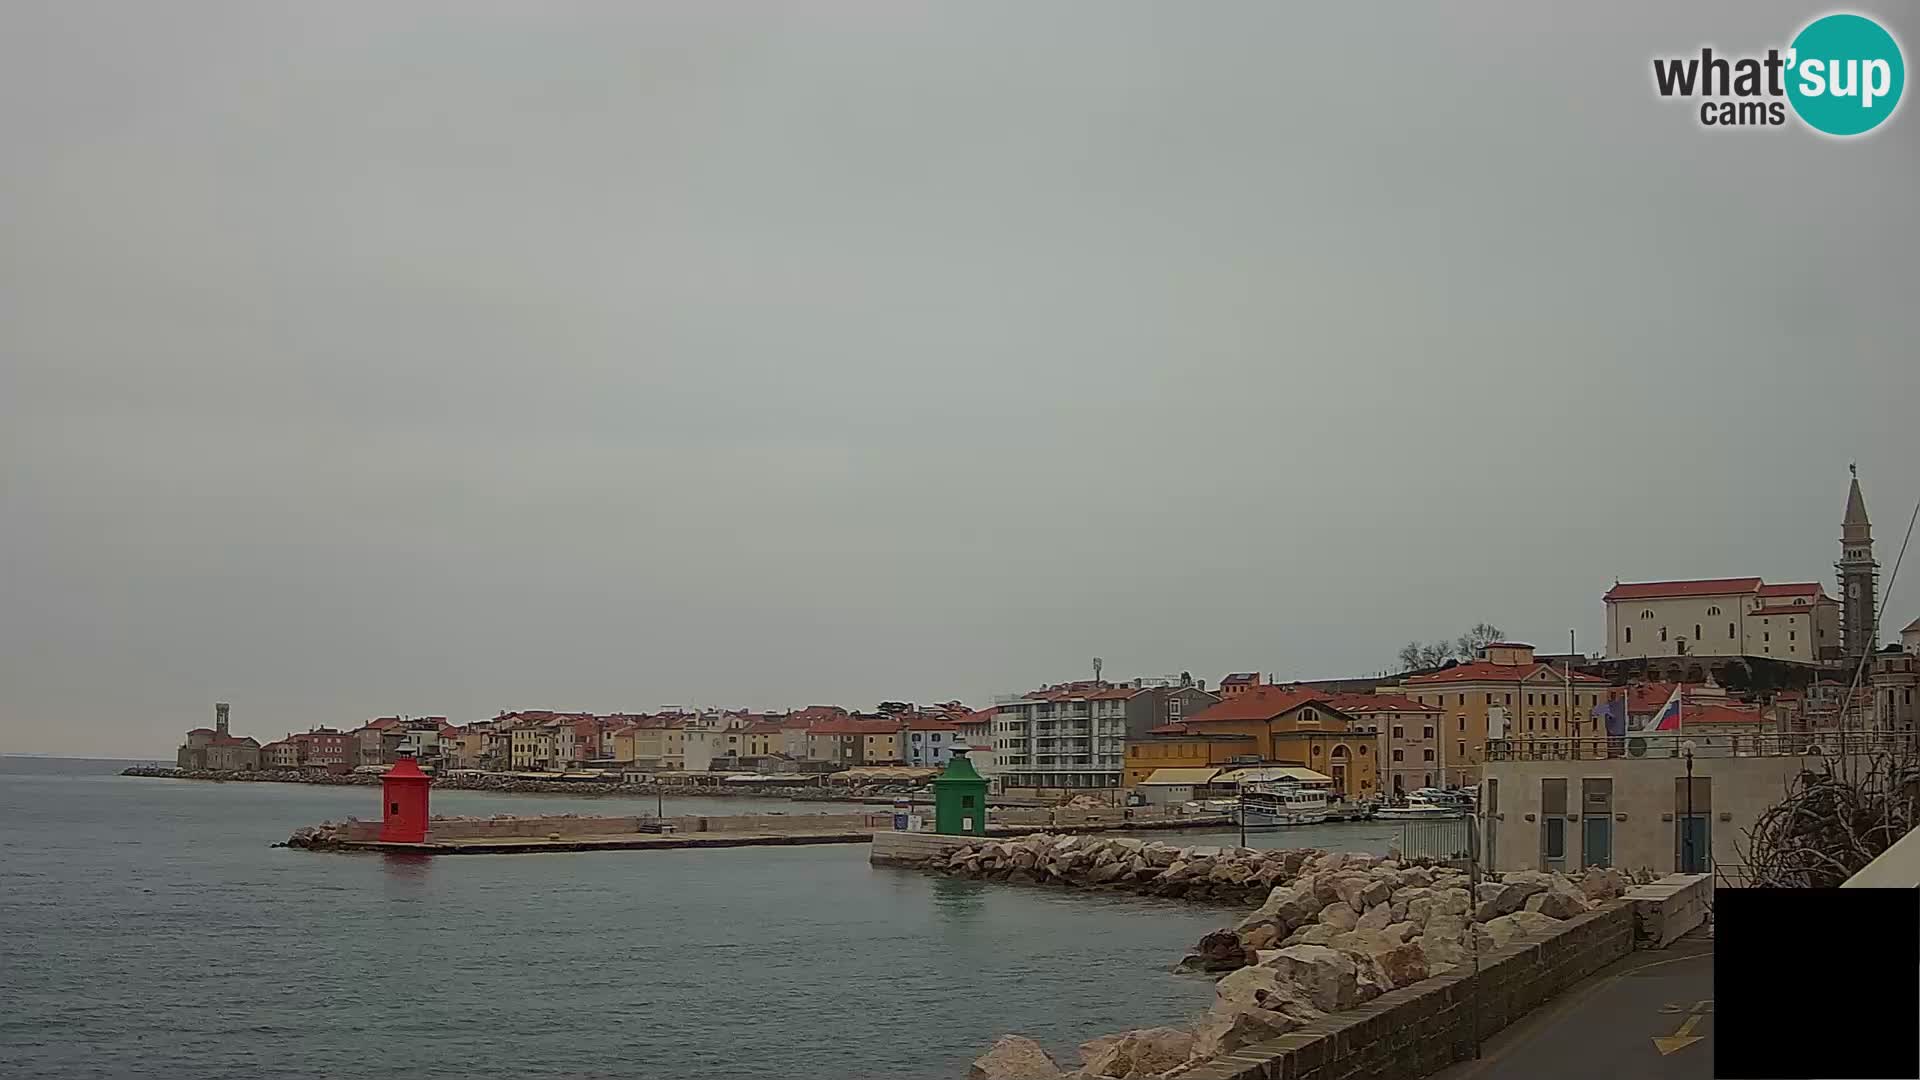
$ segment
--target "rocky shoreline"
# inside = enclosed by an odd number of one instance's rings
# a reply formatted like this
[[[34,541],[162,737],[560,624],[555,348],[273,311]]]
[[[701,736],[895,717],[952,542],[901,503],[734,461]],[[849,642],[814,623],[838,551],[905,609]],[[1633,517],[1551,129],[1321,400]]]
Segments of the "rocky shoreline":
[[[926,794],[907,785],[854,785],[829,791],[816,786],[744,786],[719,790],[676,785],[587,781],[543,781],[493,774],[435,777],[432,786],[438,789],[523,794],[561,794],[585,797],[669,795],[679,797],[775,798],[800,801],[860,803],[902,795]],[[335,773],[322,769],[284,769],[243,772],[180,769],[152,766],[134,766],[121,771],[122,776],[232,782],[296,783],[335,786],[377,786],[382,778],[377,774]]]
[[[1305,849],[1286,851],[1178,846],[1134,839],[1040,834],[1002,841],[991,840],[926,860],[925,869],[952,876],[1136,893],[1204,902],[1256,901],[1260,906],[1233,926],[1208,934],[1174,968],[1218,978],[1213,1005],[1189,1025],[1157,1027],[1101,1036],[1080,1045],[1080,1066],[1063,1068],[1038,1043],[1021,1035],[1007,1035],[973,1063],[968,1080],[1172,1080],[1208,1061],[1252,1044],[1278,1038],[1319,1019],[1452,970],[1519,937],[1553,931],[1562,921],[1618,899],[1635,880],[1617,870],[1596,868],[1577,875],[1529,872],[1492,875],[1474,887],[1463,869],[1426,860]]]

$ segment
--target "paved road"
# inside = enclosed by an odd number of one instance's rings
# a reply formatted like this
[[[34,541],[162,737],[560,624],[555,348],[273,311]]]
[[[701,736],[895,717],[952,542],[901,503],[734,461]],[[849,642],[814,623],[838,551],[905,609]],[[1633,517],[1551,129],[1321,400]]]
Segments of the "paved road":
[[[1612,1080],[1622,1077],[1650,1080],[1709,1080],[1712,1076],[1713,941],[1701,935],[1688,935],[1665,950],[1636,952],[1595,974],[1485,1044],[1481,1060],[1462,1063],[1435,1075],[1437,1080]]]

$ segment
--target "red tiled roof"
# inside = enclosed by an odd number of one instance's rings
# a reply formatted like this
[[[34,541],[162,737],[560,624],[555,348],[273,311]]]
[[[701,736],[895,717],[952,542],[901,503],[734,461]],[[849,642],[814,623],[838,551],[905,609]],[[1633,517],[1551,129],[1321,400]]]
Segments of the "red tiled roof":
[[[917,717],[908,720],[905,725],[909,730],[921,731],[959,732],[961,726],[954,722],[927,717]]]
[[[1762,586],[1762,580],[1757,577],[1633,583],[1617,583],[1602,598],[1607,601],[1722,595],[1753,592]]]
[[[1182,735],[1188,732],[1183,722],[1174,722],[1147,729],[1145,734],[1154,735]]]
[[[999,707],[991,707],[969,713],[956,722],[970,725],[990,722],[993,716],[997,715]]]
[[[779,723],[770,721],[761,721],[749,725],[744,731],[749,734],[779,734],[783,729]]]
[[[1695,705],[1688,703],[1683,707],[1680,723],[1682,729],[1695,724],[1736,723],[1754,724],[1763,722],[1763,718],[1757,709],[1739,708],[1716,704]]]
[[[1779,606],[1764,606],[1753,610],[1748,614],[1769,617],[1775,616],[1806,615],[1810,616],[1814,609],[1812,605],[1783,605]]]
[[[1211,705],[1197,713],[1184,718],[1184,723],[1201,723],[1221,721],[1268,720],[1307,704],[1317,702],[1326,705],[1328,696],[1319,692],[1283,686],[1264,685],[1254,687],[1243,693]]]
[[[1410,676],[1405,680],[1408,685],[1425,686],[1466,682],[1485,681],[1509,683],[1529,678],[1541,671],[1547,671],[1556,679],[1564,680],[1566,676],[1564,669],[1541,663],[1519,665],[1499,664],[1483,660],[1473,662],[1425,675]],[[1578,684],[1607,684],[1607,679],[1575,671],[1571,675],[1571,681]]]
[[[189,736],[198,735],[206,735],[211,736],[218,733],[215,729],[202,727],[190,730],[188,733]]]
[[[1442,712],[1439,707],[1422,703],[1401,695],[1389,694],[1370,694],[1353,693],[1328,695],[1328,705],[1338,710],[1349,713],[1386,712]]]
[[[1230,673],[1221,679],[1220,686],[1256,683],[1259,677],[1257,672],[1249,673]]]
[[[809,734],[838,735],[866,735],[889,734],[897,732],[900,727],[900,723],[890,720],[849,719],[827,720],[808,728]]]
[[[1766,584],[1761,585],[1758,591],[1760,596],[1824,596],[1822,585],[1816,582],[1805,582],[1803,583]]]
[[[1514,641],[1495,641],[1487,643],[1486,648],[1523,648],[1530,649],[1534,648],[1533,644]]]

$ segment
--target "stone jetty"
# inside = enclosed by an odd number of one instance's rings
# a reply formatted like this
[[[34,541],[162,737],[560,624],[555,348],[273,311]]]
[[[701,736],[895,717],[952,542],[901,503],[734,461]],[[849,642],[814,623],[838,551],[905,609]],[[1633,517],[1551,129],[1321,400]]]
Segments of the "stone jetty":
[[[926,789],[902,784],[867,784],[835,786],[738,784],[725,787],[621,782],[601,780],[540,780],[499,773],[466,774],[435,776],[434,789],[536,794],[563,794],[584,797],[609,796],[713,796],[831,802],[866,802],[905,795],[926,795]],[[252,771],[195,770],[155,766],[134,766],[123,770],[121,776],[235,782],[297,783],[330,786],[379,786],[382,776],[372,773],[336,773],[323,769],[283,769]]]
[[[1254,898],[1259,906],[1232,925],[1205,936],[1174,968],[1218,978],[1211,1008],[1188,1025],[1137,1030],[1099,1037],[1081,1045],[1079,1065],[1062,1065],[1026,1036],[1006,1035],[973,1063],[969,1080],[1171,1080],[1243,1047],[1269,1040],[1468,964],[1513,942],[1552,934],[1568,920],[1616,902],[1634,880],[1616,869],[1593,869],[1581,874],[1522,872],[1495,875],[1473,887],[1466,872],[1456,866],[1358,853],[1179,847],[1119,838],[1033,836],[959,849],[928,869],[953,875],[1128,891],[1209,901]]]
[[[1020,884],[1050,884],[1228,904],[1260,902],[1276,884],[1295,877],[1306,862],[1322,853],[1314,850],[1272,851],[1236,847],[1186,846],[1135,838],[1038,833],[1003,839],[984,838],[978,843],[927,857],[918,863],[919,868],[949,876],[976,878]]]

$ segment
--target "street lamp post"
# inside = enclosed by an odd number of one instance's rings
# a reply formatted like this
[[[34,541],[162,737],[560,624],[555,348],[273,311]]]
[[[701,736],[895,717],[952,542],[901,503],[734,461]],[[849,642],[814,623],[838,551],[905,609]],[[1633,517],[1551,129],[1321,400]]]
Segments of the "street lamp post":
[[[1682,745],[1686,772],[1685,817],[1682,827],[1682,844],[1683,862],[1682,873],[1695,873],[1695,856],[1693,848],[1693,776],[1694,744],[1692,740],[1685,740]]]

